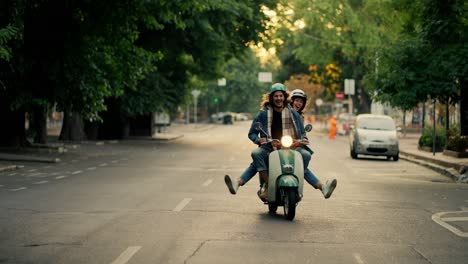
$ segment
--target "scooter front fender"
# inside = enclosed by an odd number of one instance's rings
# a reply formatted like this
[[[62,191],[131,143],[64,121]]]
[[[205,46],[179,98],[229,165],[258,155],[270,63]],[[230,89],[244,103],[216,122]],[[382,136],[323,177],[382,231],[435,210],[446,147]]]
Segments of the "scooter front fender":
[[[297,187],[299,186],[299,182],[297,178],[295,176],[291,175],[283,175],[285,176],[281,176],[278,181],[278,186],[281,187]]]

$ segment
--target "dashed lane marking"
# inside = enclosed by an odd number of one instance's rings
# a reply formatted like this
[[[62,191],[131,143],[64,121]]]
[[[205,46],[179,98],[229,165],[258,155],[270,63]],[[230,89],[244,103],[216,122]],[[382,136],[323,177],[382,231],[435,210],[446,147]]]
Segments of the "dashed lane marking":
[[[77,171],[75,171],[70,174],[74,175],[79,174],[83,172],[84,171],[79,170]]]
[[[210,185],[213,181],[213,179],[210,179],[208,180],[202,184],[204,185],[202,186],[206,187]]]
[[[141,246],[133,246],[129,247],[116,258],[111,264],[124,264],[128,262],[133,256],[135,254],[141,249]]]
[[[358,264],[363,264],[365,263],[362,259],[360,254],[358,253],[354,253],[353,255],[355,259]]]
[[[57,180],[66,178],[68,176],[58,176],[54,178],[57,179]]]
[[[33,183],[34,184],[38,185],[48,183],[48,181],[44,181],[46,180],[42,181],[41,181]]]
[[[193,199],[191,198],[186,198],[182,200],[173,210],[175,212],[179,212],[189,203]]]
[[[45,173],[38,172],[37,173],[33,173],[28,176],[33,177],[41,175]]]
[[[96,167],[90,167],[88,168],[86,169],[88,170],[96,170]]]
[[[14,192],[27,189],[26,187],[22,187],[14,189],[9,189],[9,191],[13,191]]]
[[[109,164],[105,163],[103,163],[98,166],[104,167],[102,166],[107,166]]]

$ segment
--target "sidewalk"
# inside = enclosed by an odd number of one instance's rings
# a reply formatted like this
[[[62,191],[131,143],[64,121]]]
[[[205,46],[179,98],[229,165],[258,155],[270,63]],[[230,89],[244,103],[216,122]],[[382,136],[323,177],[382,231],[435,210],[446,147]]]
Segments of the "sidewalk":
[[[400,158],[415,163],[425,166],[445,175],[451,178],[455,181],[458,181],[461,176],[459,172],[462,166],[468,169],[468,158],[458,158],[446,155],[441,152],[436,152],[436,153],[420,150],[418,148],[418,140],[420,135],[416,133],[410,133],[405,136],[400,137],[399,141],[400,153]]]
[[[436,152],[434,156],[432,152],[423,151],[418,149],[418,140],[420,135],[417,133],[409,133],[404,136],[401,136],[399,140],[400,154],[400,158],[405,160],[425,166],[449,177],[454,181],[458,181],[461,176],[459,172],[462,166],[468,169],[468,158],[457,158],[445,155],[441,152]],[[156,133],[151,137],[142,138],[142,139],[164,141],[174,140],[183,137],[183,133],[193,133],[207,130],[214,125],[210,124],[181,124],[175,123],[166,128],[160,133]],[[60,162],[59,159],[47,157],[47,155],[42,155],[35,153],[34,155],[20,154],[14,154],[5,152],[0,149],[0,171],[13,170],[18,168],[17,163],[21,161],[40,162]],[[315,131],[320,131],[320,128],[315,128]],[[51,145],[51,149],[57,147]]]

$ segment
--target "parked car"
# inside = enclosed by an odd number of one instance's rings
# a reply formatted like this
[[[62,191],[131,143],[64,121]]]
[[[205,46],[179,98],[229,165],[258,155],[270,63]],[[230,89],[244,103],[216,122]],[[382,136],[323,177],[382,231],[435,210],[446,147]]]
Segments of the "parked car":
[[[394,120],[390,116],[383,115],[361,114],[356,117],[355,125],[351,126],[351,129],[349,137],[350,150],[350,154],[353,159],[357,158],[358,154],[378,156],[386,156],[388,160],[392,157],[394,161],[398,161],[399,157],[399,143],[397,133],[400,130],[396,128]]]
[[[235,113],[235,121],[246,121],[250,119],[246,113]]]
[[[350,127],[353,125],[354,125],[356,119],[356,115],[347,113],[342,113],[338,115],[337,122],[337,134],[342,135],[348,135],[350,131]]]

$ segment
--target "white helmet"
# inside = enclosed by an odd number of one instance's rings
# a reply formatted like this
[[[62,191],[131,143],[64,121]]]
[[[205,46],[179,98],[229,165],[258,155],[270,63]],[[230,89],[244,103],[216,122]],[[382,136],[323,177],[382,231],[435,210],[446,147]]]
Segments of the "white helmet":
[[[307,96],[303,90],[299,89],[296,89],[292,91],[290,95],[291,100],[294,100],[295,97],[300,97],[304,99],[304,105],[306,104],[307,100]]]

